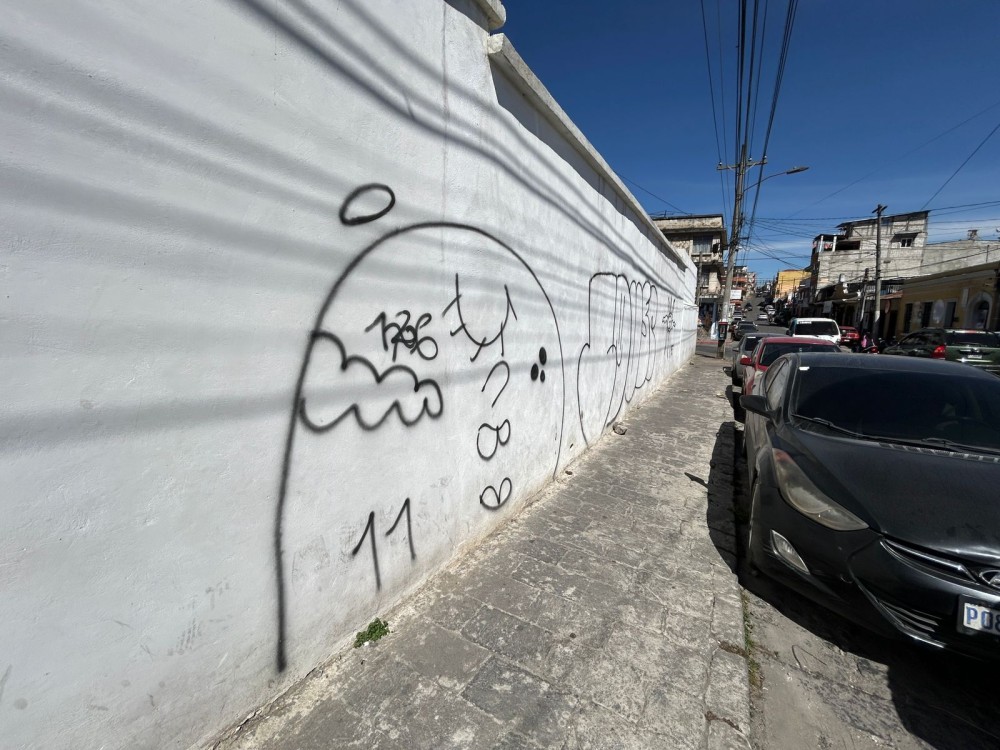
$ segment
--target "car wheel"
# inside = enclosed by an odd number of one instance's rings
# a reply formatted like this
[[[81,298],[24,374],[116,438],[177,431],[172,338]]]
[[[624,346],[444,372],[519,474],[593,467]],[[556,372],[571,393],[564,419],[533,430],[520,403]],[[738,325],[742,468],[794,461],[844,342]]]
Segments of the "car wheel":
[[[739,400],[742,393],[734,391],[733,394],[733,401],[734,421],[745,424],[746,412]]]

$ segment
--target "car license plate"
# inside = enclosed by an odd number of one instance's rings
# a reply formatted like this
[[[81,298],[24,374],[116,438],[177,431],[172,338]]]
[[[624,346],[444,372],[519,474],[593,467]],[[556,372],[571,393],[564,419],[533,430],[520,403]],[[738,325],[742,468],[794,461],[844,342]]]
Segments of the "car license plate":
[[[982,359],[982,355],[980,354],[969,354],[968,356],[967,354],[967,359],[974,360],[978,360]]]
[[[994,608],[971,601],[960,599],[959,616],[959,630],[966,632],[984,632],[1000,636],[1000,608]]]

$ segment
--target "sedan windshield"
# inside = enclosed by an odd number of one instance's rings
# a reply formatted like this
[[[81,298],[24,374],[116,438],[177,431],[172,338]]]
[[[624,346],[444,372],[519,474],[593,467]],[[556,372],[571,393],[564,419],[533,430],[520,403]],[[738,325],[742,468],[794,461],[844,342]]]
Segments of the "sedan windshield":
[[[983,331],[953,331],[946,333],[946,344],[950,346],[972,346],[984,348],[1000,347],[1000,338],[996,333]]]
[[[827,344],[811,343],[807,344],[785,343],[765,343],[760,358],[760,364],[765,367],[769,367],[773,361],[784,354],[800,352],[840,352],[839,348],[835,345],[831,344]]]
[[[1000,379],[960,378],[950,371],[945,373],[870,370],[839,367],[813,367],[800,370],[797,389],[793,396],[792,413],[816,424],[827,423],[838,431],[854,433],[859,436],[948,449],[981,449],[988,452],[1000,451]]]
[[[795,334],[803,336],[823,336],[838,335],[838,330],[836,324],[831,321],[801,321],[796,323],[795,328]]]

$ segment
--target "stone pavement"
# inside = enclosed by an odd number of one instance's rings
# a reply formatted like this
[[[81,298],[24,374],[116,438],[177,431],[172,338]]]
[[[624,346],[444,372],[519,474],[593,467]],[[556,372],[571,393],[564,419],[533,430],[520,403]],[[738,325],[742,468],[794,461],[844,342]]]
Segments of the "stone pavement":
[[[342,651],[217,746],[228,749],[292,750],[346,748],[749,748],[749,696],[742,593],[735,571],[732,505],[733,432],[723,373],[713,343],[700,345],[694,357],[628,418],[624,436],[611,431],[521,512],[384,617],[392,632],[371,647]]]

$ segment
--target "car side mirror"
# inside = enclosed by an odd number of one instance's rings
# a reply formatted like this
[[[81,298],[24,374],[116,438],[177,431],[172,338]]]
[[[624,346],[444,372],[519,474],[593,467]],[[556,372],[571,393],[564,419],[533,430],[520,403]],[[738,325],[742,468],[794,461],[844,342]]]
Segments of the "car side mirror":
[[[758,414],[770,419],[772,413],[767,404],[765,397],[758,395],[742,395],[739,400],[742,407],[748,412]]]
[[[745,354],[740,357],[739,364],[742,365],[747,366],[751,365],[751,361],[752,361],[750,356]]]

